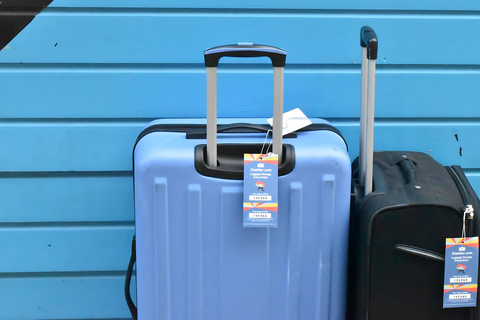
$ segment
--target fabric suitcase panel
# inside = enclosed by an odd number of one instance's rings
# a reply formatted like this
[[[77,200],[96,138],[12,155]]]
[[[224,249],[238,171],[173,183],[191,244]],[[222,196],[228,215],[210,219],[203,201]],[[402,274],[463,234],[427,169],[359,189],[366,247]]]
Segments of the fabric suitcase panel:
[[[403,208],[385,210],[377,215],[372,226],[372,237],[370,249],[369,292],[369,319],[373,320],[390,319],[394,320],[407,319],[425,319],[452,320],[464,317],[465,309],[443,309],[443,293],[444,261],[438,261],[396,250],[397,245],[408,245],[418,250],[436,253],[443,256],[445,252],[445,239],[454,236],[458,236],[462,226],[462,218],[458,211],[447,207],[425,206],[408,206]]]
[[[376,152],[374,158],[374,192],[365,198],[358,196],[359,200],[352,210],[351,249],[350,255],[352,267],[350,275],[352,281],[350,301],[354,307],[351,311],[349,319],[359,320],[404,319],[438,319],[442,320],[465,319],[475,319],[468,316],[470,308],[443,309],[443,296],[444,262],[429,258],[430,253],[438,257],[445,255],[445,238],[461,237],[464,200],[459,189],[448,168],[444,167],[426,154],[415,152],[401,152]],[[463,174],[461,183],[469,190],[471,204],[478,209],[478,200]],[[473,222],[467,221],[467,237],[478,233],[478,218]],[[412,175],[398,164],[403,159],[411,162]],[[413,254],[405,250],[398,250],[398,246],[408,246],[421,254]],[[354,161],[354,173],[357,167]]]
[[[137,249],[137,290],[139,319],[206,319],[210,320],[271,319],[321,319],[342,320],[345,314],[346,277],[350,184],[350,164],[344,141],[336,133],[327,131],[298,132],[297,138],[284,140],[295,148],[295,167],[289,174],[279,177],[279,211],[278,228],[242,228],[243,181],[213,178],[200,175],[194,168],[194,148],[203,140],[186,140],[184,133],[161,132],[148,134],[139,141],[135,149],[135,198]],[[218,143],[263,143],[266,134],[219,134]]]

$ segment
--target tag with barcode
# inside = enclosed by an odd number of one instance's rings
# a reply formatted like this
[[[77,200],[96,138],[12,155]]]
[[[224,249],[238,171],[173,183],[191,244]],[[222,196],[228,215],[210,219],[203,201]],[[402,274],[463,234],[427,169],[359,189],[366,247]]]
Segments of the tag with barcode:
[[[277,227],[278,221],[278,155],[272,153],[268,154],[244,154],[244,188],[243,211],[243,227]]]
[[[444,293],[443,308],[476,307],[478,286],[478,267],[479,245],[478,237],[465,238],[446,238],[445,268],[444,287]]]

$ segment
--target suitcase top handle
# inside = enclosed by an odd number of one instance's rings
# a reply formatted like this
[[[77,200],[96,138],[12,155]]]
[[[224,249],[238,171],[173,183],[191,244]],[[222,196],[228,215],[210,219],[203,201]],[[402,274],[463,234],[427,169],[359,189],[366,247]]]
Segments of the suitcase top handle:
[[[378,40],[376,34],[373,29],[367,26],[365,26],[361,28],[360,39],[361,43],[361,47],[366,47],[367,49],[367,59],[376,60],[377,58],[378,44]]]
[[[273,92],[273,145],[272,152],[278,155],[280,165],[282,161],[282,132],[283,126],[282,122],[283,114],[283,95],[284,69],[286,58],[286,52],[280,48],[249,43],[241,43],[237,45],[228,45],[211,48],[204,51],[205,64],[207,68],[207,142],[206,157],[208,166],[214,168],[218,167],[217,146],[217,67],[220,59],[225,56],[232,57],[246,58],[253,57],[268,57],[271,59],[274,71]]]
[[[220,59],[223,57],[268,57],[271,59],[273,67],[284,67],[286,60],[286,52],[279,48],[271,46],[253,44],[249,43],[240,43],[236,45],[227,45],[214,47],[204,51],[205,65],[207,67],[217,67]]]

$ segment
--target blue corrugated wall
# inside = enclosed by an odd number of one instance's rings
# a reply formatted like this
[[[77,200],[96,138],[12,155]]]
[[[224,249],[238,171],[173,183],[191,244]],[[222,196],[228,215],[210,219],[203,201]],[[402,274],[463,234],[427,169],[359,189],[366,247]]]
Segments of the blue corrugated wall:
[[[210,46],[240,42],[266,43],[283,48],[288,52],[285,79],[285,111],[299,107],[310,117],[325,117],[339,127],[348,141],[352,157],[358,153],[358,126],[360,91],[360,63],[359,29],[365,25],[373,26],[379,38],[376,108],[375,150],[414,150],[429,153],[444,165],[459,164],[465,168],[476,190],[480,193],[480,3],[472,1],[433,1],[275,0],[190,1],[184,0],[55,0],[0,52],[0,222],[0,319],[126,319],[130,316],[123,297],[123,284],[134,227],[131,152],[136,136],[149,121],[156,118],[205,117],[205,75],[202,52]],[[219,114],[223,117],[269,117],[271,113],[271,69],[226,59],[219,73]]]

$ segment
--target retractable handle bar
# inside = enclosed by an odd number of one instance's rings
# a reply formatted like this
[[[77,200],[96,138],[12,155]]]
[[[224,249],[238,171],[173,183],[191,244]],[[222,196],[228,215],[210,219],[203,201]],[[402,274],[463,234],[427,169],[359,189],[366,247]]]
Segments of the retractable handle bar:
[[[286,59],[286,52],[282,49],[276,47],[249,43],[241,43],[234,45],[227,45],[210,48],[204,52],[205,63],[206,67],[218,67],[219,60],[223,57],[267,57],[271,59],[273,67],[285,67]]]
[[[243,58],[250,57],[267,57],[271,59],[274,71],[273,108],[273,153],[278,154],[280,164],[282,157],[282,138],[283,96],[284,70],[286,59],[286,52],[280,48],[269,46],[246,43],[240,43],[236,45],[228,45],[210,48],[204,52],[205,65],[207,69],[207,164],[211,167],[217,167],[217,69],[219,61],[222,57],[239,57]]]
[[[364,183],[365,189],[365,197],[373,191],[373,153],[374,131],[374,114],[375,92],[375,74],[378,45],[378,40],[376,34],[372,28],[365,26],[360,30],[360,44],[362,48],[362,64],[361,73],[362,77],[361,100],[360,131],[359,166],[359,179],[360,183]]]
[[[378,40],[376,34],[373,29],[367,26],[365,26],[361,28],[360,40],[361,42],[361,47],[367,48],[367,59],[377,60],[378,43]]]

